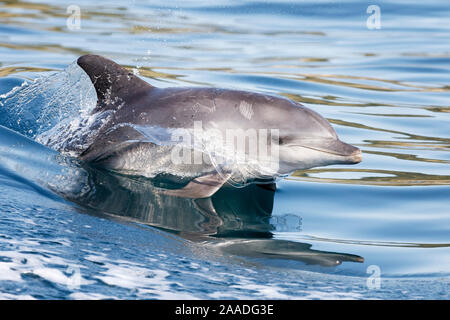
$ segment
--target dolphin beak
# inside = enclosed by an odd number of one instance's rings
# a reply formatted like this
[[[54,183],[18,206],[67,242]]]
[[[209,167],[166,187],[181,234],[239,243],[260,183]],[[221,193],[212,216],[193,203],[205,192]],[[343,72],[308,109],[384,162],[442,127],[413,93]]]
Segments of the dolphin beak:
[[[357,149],[354,153],[350,155],[350,157],[352,160],[351,164],[356,164],[361,162],[362,160],[362,153],[360,149]]]
[[[342,156],[345,158],[345,163],[352,164],[356,164],[361,162],[362,160],[362,153],[360,149],[356,147],[349,144],[343,142],[339,140],[335,140],[328,152],[333,153],[337,155]]]
[[[314,142],[316,143],[308,142],[302,143],[301,146],[307,148],[330,154],[336,155],[342,158],[342,163],[352,164],[356,164],[362,162],[362,153],[360,149],[349,144],[343,142],[338,139],[330,139],[323,141],[324,140]]]

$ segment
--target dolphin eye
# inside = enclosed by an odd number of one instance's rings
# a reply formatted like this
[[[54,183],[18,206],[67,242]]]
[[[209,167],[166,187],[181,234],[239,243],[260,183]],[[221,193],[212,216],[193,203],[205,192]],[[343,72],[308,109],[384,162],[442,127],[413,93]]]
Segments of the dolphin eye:
[[[272,136],[272,142],[279,144],[277,145],[281,145],[285,144],[288,139],[287,138],[287,137],[276,136]]]
[[[289,134],[287,135],[285,135],[277,137],[272,137],[273,142],[278,143],[278,145],[287,145],[294,141],[294,136],[293,136]]]

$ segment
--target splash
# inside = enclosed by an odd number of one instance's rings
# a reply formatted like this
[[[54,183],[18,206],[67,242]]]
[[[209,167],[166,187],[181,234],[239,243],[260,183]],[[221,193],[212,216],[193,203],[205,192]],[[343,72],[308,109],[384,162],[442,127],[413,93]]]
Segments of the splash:
[[[0,96],[0,124],[5,126],[32,139],[39,140],[39,136],[57,126],[61,127],[68,124],[74,119],[85,118],[93,108],[96,102],[96,94],[86,74],[74,62],[63,71],[40,77],[31,82],[24,81],[22,85],[14,88],[9,92]]]

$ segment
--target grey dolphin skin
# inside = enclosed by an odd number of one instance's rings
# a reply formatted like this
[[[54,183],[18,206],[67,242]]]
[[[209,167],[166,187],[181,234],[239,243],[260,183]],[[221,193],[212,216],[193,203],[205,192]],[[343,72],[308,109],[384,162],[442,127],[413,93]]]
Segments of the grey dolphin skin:
[[[217,129],[223,132],[227,130],[269,130],[276,129],[278,133],[277,148],[279,154],[277,174],[288,174],[292,171],[333,164],[355,164],[361,161],[361,151],[355,147],[340,141],[335,131],[325,119],[315,112],[289,99],[242,91],[212,88],[156,88],[114,62],[99,55],[83,55],[76,62],[84,70],[91,80],[95,88],[98,100],[93,113],[107,112],[111,114],[106,125],[102,127],[92,142],[80,155],[80,159],[117,171],[138,176],[146,176],[147,164],[155,165],[155,145],[148,142],[142,132],[136,128],[155,127],[164,129],[193,128],[196,122],[201,122],[204,127]],[[211,196],[226,183],[232,174],[225,169],[219,174],[212,165],[197,164],[185,165],[178,168],[184,178],[188,177],[188,183],[183,188],[166,191],[172,195],[193,198],[203,198]],[[258,175],[268,180],[275,177],[262,173]]]

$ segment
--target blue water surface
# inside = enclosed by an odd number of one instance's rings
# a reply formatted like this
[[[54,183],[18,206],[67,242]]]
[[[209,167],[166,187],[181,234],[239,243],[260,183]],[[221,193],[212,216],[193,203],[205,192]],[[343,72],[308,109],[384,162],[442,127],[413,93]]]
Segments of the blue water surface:
[[[68,29],[71,1],[0,1],[0,299],[316,299],[449,299],[450,286],[450,36],[450,8],[446,1],[377,1],[381,13],[379,29],[370,29],[367,24],[369,1],[246,1],[101,1],[76,1],[81,12],[80,29]],[[38,143],[39,134],[69,120],[76,120],[84,106],[92,104],[92,93],[73,62],[84,53],[101,54],[125,66],[156,87],[205,86],[241,89],[287,97],[314,109],[330,121],[342,140],[362,148],[363,162],[354,166],[335,165],[296,172],[277,183],[277,191],[254,186],[237,190],[222,190],[209,199],[197,201],[160,196],[149,183],[100,170]]]

